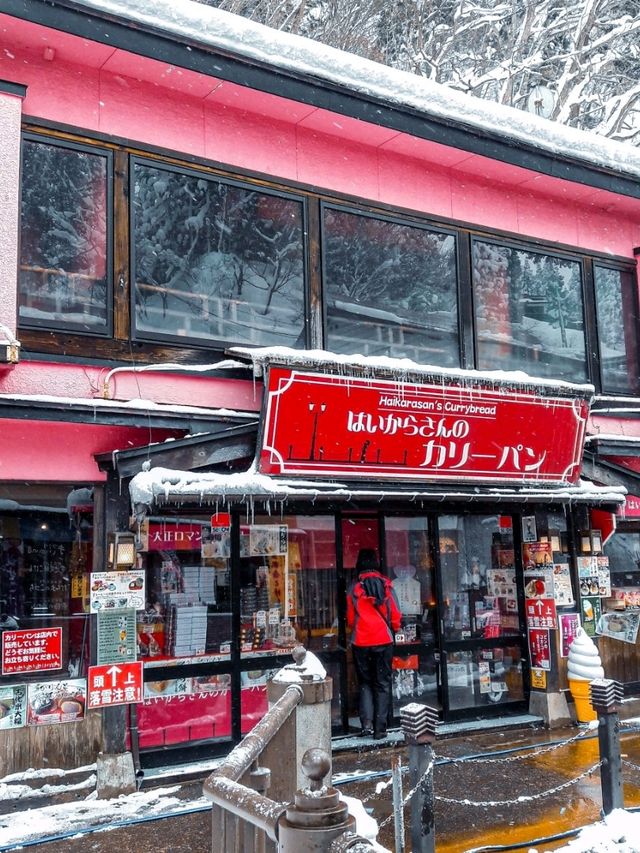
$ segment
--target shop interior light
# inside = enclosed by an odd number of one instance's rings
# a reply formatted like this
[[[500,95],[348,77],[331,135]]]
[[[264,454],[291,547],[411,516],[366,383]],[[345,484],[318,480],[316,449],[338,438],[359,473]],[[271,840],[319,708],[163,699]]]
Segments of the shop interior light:
[[[117,532],[109,536],[108,555],[108,563],[110,568],[117,569],[132,567],[136,561],[136,549],[135,534],[128,532]]]

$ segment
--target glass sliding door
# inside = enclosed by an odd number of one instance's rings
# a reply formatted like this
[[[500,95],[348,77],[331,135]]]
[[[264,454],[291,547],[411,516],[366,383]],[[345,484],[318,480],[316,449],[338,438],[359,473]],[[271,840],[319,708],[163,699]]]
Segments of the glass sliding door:
[[[439,584],[444,716],[463,716],[486,711],[488,707],[514,706],[526,700],[523,673],[525,632],[522,621],[522,608],[517,592],[513,528],[513,518],[509,515],[449,515],[439,517]]]

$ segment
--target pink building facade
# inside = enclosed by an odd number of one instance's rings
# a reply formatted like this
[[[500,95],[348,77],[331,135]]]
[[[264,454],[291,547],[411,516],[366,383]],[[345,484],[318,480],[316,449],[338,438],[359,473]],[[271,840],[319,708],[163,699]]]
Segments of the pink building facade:
[[[0,16],[0,340],[0,510],[3,652],[0,770],[22,769],[48,748],[66,765],[85,764],[98,752],[131,748],[144,766],[228,749],[265,711],[265,680],[296,641],[318,650],[334,679],[336,732],[354,725],[354,690],[342,601],[360,547],[372,547],[408,597],[394,661],[394,710],[412,699],[437,704],[446,720],[530,711],[551,724],[567,713],[561,616],[592,617],[603,655],[632,692],[640,682],[635,613],[640,606],[640,399],[637,255],[640,245],[640,155],[511,110],[466,101],[382,69],[379,84],[366,84],[376,66],[279,34],[272,55],[257,56],[265,33],[243,22],[235,49],[222,44],[235,19],[195,5],[182,22],[144,22],[136,8],[108,15],[99,5],[11,1]],[[191,491],[183,507],[171,483],[132,525],[137,553],[127,565],[114,560],[115,534],[130,531],[132,509],[126,485],[147,463],[183,472],[231,474],[249,468],[262,419],[263,382],[246,351],[281,346],[303,354],[310,371],[360,370],[363,355],[374,375],[402,379],[402,359],[456,387],[469,382],[503,386],[505,393],[573,394],[591,406],[581,453],[584,486],[562,482],[547,492],[507,483],[499,500],[487,483],[467,493],[468,483],[429,495],[432,480],[423,478],[419,513],[400,491],[349,502],[332,492],[321,509],[307,496],[283,502],[280,520],[268,515],[265,500],[249,524],[241,492],[230,509],[211,494],[199,503]],[[140,662],[143,702],[123,703],[91,690],[93,665]],[[552,566],[562,567],[550,624],[527,622],[527,584]],[[92,592],[122,569],[144,578],[144,600],[111,606]],[[54,632],[53,650],[34,654],[21,632]],[[73,745],[52,722],[76,726]],[[582,581],[599,575],[603,584],[584,590]]]

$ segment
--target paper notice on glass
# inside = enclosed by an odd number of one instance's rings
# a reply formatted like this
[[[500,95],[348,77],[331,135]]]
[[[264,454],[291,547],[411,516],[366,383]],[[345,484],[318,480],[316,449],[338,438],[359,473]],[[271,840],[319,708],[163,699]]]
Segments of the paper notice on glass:
[[[259,556],[286,555],[288,548],[288,529],[287,525],[251,525],[249,529],[249,548],[250,556]]]
[[[626,612],[604,613],[599,617],[596,628],[597,634],[619,640],[626,643],[635,644],[637,639],[638,631],[640,624],[640,611],[624,611]]]
[[[570,567],[568,563],[555,563],[553,567],[554,588],[554,597],[557,605],[562,606],[572,606],[575,602],[571,581]]]

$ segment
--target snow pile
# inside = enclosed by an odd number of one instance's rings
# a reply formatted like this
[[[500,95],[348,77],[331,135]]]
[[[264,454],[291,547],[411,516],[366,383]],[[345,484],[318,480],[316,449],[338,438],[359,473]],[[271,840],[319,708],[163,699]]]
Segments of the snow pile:
[[[326,671],[322,664],[316,655],[307,650],[300,664],[287,664],[277,672],[272,681],[278,683],[301,683],[309,677],[314,681],[320,681],[326,679]]]
[[[540,392],[551,388],[553,392],[584,397],[589,401],[594,395],[594,386],[588,383],[573,383],[553,378],[532,376],[520,370],[474,370],[422,364],[408,358],[397,358],[385,356],[366,356],[362,354],[340,354],[325,350],[298,350],[283,346],[266,347],[232,347],[228,351],[239,358],[251,360],[256,378],[263,375],[265,366],[272,363],[309,369],[328,368],[342,376],[347,369],[360,370],[372,378],[381,373],[392,373],[406,381],[413,377],[418,377],[423,380],[431,378],[441,384],[444,378],[461,381],[469,385],[510,385],[525,390],[535,390]]]
[[[567,845],[558,849],[555,853],[637,853],[640,849],[640,813],[630,813],[624,810],[615,810],[601,822],[584,828],[577,837]],[[539,853],[533,849],[528,853]]]
[[[179,786],[134,793],[109,800],[89,799],[8,814],[0,816],[0,847],[18,844],[41,838],[81,832],[99,826],[104,829],[114,828],[118,824],[159,815],[173,814],[199,807],[210,807],[210,803],[203,797],[186,802],[173,795],[180,790]]]
[[[351,797],[345,796],[340,792],[339,797],[347,806],[349,814],[355,818],[356,824],[356,833],[369,841],[377,853],[392,853],[388,849],[383,847],[377,843],[378,827],[377,821],[367,813],[361,800]]]

